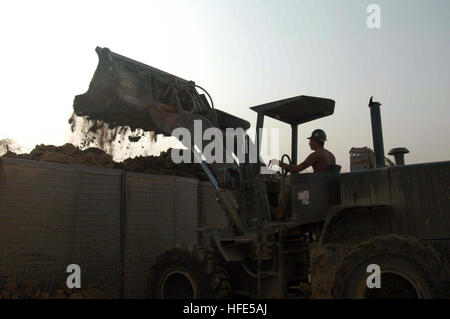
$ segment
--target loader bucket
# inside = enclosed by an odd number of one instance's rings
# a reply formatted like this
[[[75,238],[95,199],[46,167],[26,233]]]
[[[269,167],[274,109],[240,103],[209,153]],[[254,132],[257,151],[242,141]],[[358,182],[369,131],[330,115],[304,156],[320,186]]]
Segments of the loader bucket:
[[[76,96],[74,102],[74,110],[76,115],[107,122],[111,127],[120,126],[128,126],[132,129],[140,128],[146,131],[153,131],[158,134],[170,135],[173,128],[191,126],[193,121],[197,119],[205,120],[206,126],[225,127],[241,127],[246,130],[250,126],[248,122],[221,111],[211,108],[204,95],[198,93],[194,82],[185,80],[165,72],[115,53],[106,48],[97,47],[96,51],[99,58],[99,62],[87,92]]]
[[[95,48],[99,58],[98,65],[90,84],[88,91],[84,94],[76,96],[74,102],[75,115],[84,116],[94,120],[102,120],[109,123],[110,127],[121,126],[129,126],[133,129],[140,128],[146,131],[152,131],[168,135],[171,131],[167,131],[168,125],[176,119],[176,113],[193,111],[193,102],[189,95],[196,94],[193,83],[115,53],[106,48]],[[175,97],[179,103],[179,109],[175,107]],[[201,111],[206,111],[207,107],[203,103]],[[176,98],[174,93],[178,93]]]

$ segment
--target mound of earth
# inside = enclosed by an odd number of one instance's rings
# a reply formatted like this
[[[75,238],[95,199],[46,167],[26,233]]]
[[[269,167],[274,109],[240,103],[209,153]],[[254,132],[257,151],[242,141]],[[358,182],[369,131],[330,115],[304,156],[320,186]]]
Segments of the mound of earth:
[[[115,164],[111,156],[99,149],[95,148],[89,148],[85,150],[81,150],[72,144],[67,143],[62,146],[44,145],[38,145],[28,154],[16,154],[12,152],[8,152],[2,156],[4,157],[15,158],[39,161],[51,162],[67,164],[86,165],[100,167],[114,168]]]
[[[127,171],[164,175],[174,175],[184,177],[191,177],[203,180],[208,180],[200,164],[194,163],[190,164],[184,163],[177,164],[172,161],[171,156],[171,148],[165,152],[161,153],[160,156],[155,156],[128,158],[121,163],[117,163],[116,167],[121,168]]]
[[[186,164],[188,163],[175,164],[171,158],[171,148],[158,156],[142,156],[133,158],[129,158],[120,163],[113,160],[112,156],[100,149],[92,147],[82,150],[72,144],[68,143],[61,146],[45,145],[38,145],[28,154],[19,154],[9,151],[2,156],[6,158],[14,158],[39,161],[78,165],[83,165],[99,167],[124,169],[131,172],[138,172],[163,175],[174,175],[184,177],[190,177],[202,180],[207,180],[207,176],[199,164]]]

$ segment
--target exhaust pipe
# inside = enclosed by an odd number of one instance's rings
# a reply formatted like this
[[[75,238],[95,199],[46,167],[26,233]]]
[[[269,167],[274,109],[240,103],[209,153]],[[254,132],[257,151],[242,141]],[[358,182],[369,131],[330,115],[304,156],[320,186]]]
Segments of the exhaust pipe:
[[[391,149],[388,153],[388,155],[390,155],[394,156],[395,161],[395,165],[398,166],[405,165],[404,156],[405,154],[409,153],[409,150],[407,148],[401,147]]]
[[[380,109],[381,103],[373,101],[373,96],[369,100],[369,105],[371,117],[372,134],[373,140],[373,144],[376,162],[376,168],[385,167],[385,160],[383,140],[382,129],[381,116]]]

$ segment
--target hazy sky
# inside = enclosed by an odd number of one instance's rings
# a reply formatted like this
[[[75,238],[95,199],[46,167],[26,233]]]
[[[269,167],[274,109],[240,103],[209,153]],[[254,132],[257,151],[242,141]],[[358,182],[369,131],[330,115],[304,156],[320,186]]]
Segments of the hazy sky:
[[[326,147],[335,153],[338,162],[348,171],[349,159],[348,151],[352,147],[372,146],[368,101],[371,95],[381,102],[385,151],[397,146],[405,146],[412,152],[405,157],[407,164],[450,159],[449,135],[450,65],[450,0],[412,1],[361,1],[299,1],[198,0],[170,1],[111,1],[3,1],[0,5],[1,48],[0,53],[1,73],[0,80],[1,88],[0,139],[9,137],[28,148],[40,143],[60,145],[68,140],[69,126],[67,121],[71,113],[73,97],[86,91],[97,64],[96,46],[108,47],[113,51],[195,82],[208,90],[217,107],[256,123],[256,114],[248,107],[302,94],[330,98],[336,100],[335,115],[303,125],[299,130],[299,159],[303,159],[310,151],[305,139],[312,130],[320,127],[326,131],[329,139]],[[381,29],[370,29],[366,26],[367,6],[373,2],[381,7]],[[281,153],[290,153],[290,128],[273,120],[266,120],[266,126],[281,127]]]

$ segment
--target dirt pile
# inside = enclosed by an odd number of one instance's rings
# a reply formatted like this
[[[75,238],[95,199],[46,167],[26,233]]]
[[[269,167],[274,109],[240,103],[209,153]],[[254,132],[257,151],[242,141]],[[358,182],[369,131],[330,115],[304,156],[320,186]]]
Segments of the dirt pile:
[[[72,144],[67,143],[62,146],[44,145],[38,145],[28,154],[17,154],[9,151],[2,157],[25,159],[39,161],[61,163],[66,164],[85,165],[101,167],[114,168],[115,164],[112,159],[112,157],[101,150],[96,148],[89,148],[85,150],[81,150]]]
[[[71,144],[67,143],[62,146],[44,145],[38,145],[28,154],[19,154],[9,151],[2,156],[6,158],[14,158],[39,161],[78,165],[123,169],[130,172],[137,172],[164,175],[174,175],[184,177],[190,177],[202,180],[207,180],[207,176],[203,171],[200,164],[186,164],[188,163],[175,164],[171,158],[171,148],[158,156],[143,156],[127,159],[122,162],[114,162],[112,156],[100,149],[92,147],[83,150]]]
[[[63,281],[54,289],[49,290],[51,291],[42,290],[38,282],[34,280],[24,280],[20,282],[10,281],[1,286],[0,291],[0,299],[105,299],[106,295],[94,285],[90,284],[84,289],[70,289]]]
[[[190,177],[202,180],[208,180],[208,179],[200,164],[191,163],[193,164],[185,163],[175,164],[171,158],[171,153],[172,149],[168,149],[166,152],[162,152],[159,156],[149,156],[145,157],[143,156],[127,159],[121,163],[117,163],[116,167],[132,172],[138,172],[165,175],[174,175],[184,177]]]

